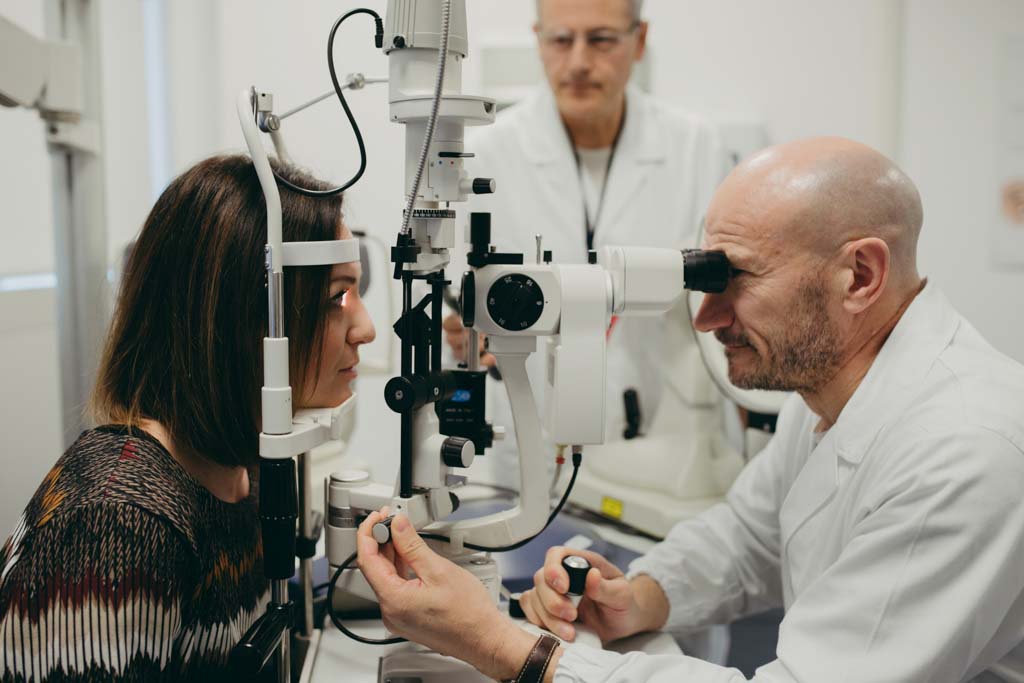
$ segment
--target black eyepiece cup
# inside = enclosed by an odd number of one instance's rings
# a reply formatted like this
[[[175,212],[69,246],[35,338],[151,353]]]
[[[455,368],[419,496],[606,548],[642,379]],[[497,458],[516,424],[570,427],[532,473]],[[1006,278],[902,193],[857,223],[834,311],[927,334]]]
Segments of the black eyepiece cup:
[[[710,293],[721,293],[726,289],[731,273],[731,266],[724,252],[715,250],[711,251],[695,249],[683,250],[684,266],[684,285],[686,289]]]

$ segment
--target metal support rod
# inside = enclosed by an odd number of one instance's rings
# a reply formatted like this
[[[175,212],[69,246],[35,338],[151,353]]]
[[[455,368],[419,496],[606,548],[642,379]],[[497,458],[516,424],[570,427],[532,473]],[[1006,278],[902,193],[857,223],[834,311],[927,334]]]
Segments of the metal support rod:
[[[412,279],[407,273],[403,273],[402,278],[402,292],[403,298],[402,317],[401,374],[406,377],[411,376],[413,371],[412,364],[412,347],[410,338],[411,330],[406,316],[412,308]]]
[[[473,371],[479,371],[480,367],[480,343],[479,334],[475,328],[469,328],[468,344],[466,351],[466,361],[468,370]]]
[[[49,147],[53,198],[58,343],[61,384],[61,416],[65,448],[70,445],[84,429],[82,406],[86,403],[93,384],[110,313],[107,273],[107,222],[104,180],[104,147],[102,141],[96,152],[70,151],[51,140]],[[102,81],[100,33],[100,9],[95,2],[58,0],[47,0],[44,7],[46,38],[80,44],[83,105],[82,122],[99,126],[102,121]]]
[[[440,373],[442,369],[441,355],[442,347],[442,319],[443,313],[442,309],[445,281],[443,270],[435,274],[431,284],[432,291],[431,312],[431,373]]]
[[[283,273],[271,271],[269,260],[267,274],[268,282],[268,336],[272,338],[280,338],[284,336],[284,315],[283,292]]]
[[[279,683],[290,683],[291,677],[291,667],[290,663],[291,651],[290,631],[286,628],[280,642],[278,653],[277,670],[277,679]],[[287,580],[275,580],[271,582],[271,601],[273,604],[286,605],[288,601],[287,586]]]
[[[312,485],[311,469],[308,452],[297,455],[298,476],[299,528],[300,536],[304,539],[310,538],[313,534],[311,489]],[[314,626],[313,603],[313,583],[312,576],[313,558],[303,558],[300,562],[300,583],[303,599],[303,616],[302,637],[309,639],[312,635]]]
[[[350,74],[341,85],[341,90],[352,89],[360,89],[365,85],[381,83],[388,83],[388,78],[362,78],[360,74]],[[332,88],[331,90],[315,98],[293,108],[278,116],[279,121],[285,119],[331,97],[336,95],[336,91]]]
[[[400,451],[400,497],[405,498],[412,498],[412,452],[413,424],[412,409],[401,412]],[[410,273],[402,272],[403,290],[401,365],[402,377],[411,378],[413,374],[411,332],[408,315],[412,308],[412,277]]]

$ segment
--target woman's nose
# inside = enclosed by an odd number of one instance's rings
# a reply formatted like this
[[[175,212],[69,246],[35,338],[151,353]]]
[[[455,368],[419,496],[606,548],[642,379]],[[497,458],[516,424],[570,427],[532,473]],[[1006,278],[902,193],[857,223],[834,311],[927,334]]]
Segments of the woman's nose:
[[[376,339],[376,332],[371,318],[365,308],[361,307],[356,317],[356,321],[349,330],[348,337],[348,342],[355,346],[370,343]]]

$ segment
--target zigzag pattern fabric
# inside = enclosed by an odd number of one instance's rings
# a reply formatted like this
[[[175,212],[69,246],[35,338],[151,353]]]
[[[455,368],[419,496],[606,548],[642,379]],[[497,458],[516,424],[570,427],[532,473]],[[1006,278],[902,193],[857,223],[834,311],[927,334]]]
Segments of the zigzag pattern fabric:
[[[0,680],[6,683],[112,681],[230,681],[226,664],[232,647],[263,612],[269,597],[263,566],[257,510],[257,482],[253,476],[250,497],[234,505],[220,501],[182,470],[160,443],[143,432],[117,427],[104,427],[84,432],[47,475],[0,553]]]

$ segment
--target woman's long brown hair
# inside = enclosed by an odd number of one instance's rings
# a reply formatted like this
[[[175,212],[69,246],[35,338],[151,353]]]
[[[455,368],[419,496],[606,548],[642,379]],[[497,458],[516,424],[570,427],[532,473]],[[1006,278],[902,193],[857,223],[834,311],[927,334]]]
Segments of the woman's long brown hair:
[[[262,369],[262,340],[268,332],[264,250],[266,242],[266,207],[252,161],[246,156],[219,156],[202,161],[174,180],[160,196],[150,213],[128,259],[90,405],[95,422],[137,426],[142,419],[154,419],[167,429],[175,445],[227,466],[251,465],[257,461]],[[290,341],[290,372],[295,402],[312,389],[303,385],[309,365],[318,367],[328,299],[330,270],[328,266],[285,269],[285,329]],[[341,196],[308,198],[281,188],[284,241],[336,240],[341,224]],[[322,190],[326,185],[295,169],[275,163],[276,171],[296,184]]]

